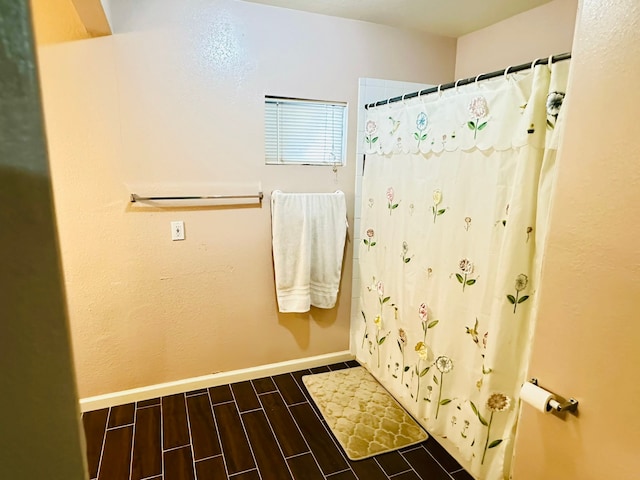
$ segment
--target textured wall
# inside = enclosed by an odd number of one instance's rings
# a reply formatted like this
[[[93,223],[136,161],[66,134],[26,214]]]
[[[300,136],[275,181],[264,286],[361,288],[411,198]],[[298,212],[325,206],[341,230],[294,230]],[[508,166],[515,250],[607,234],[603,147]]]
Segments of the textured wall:
[[[554,0],[546,4],[485,28],[458,38],[456,60],[456,78],[472,77],[482,73],[503,69],[510,65],[521,64],[552,55],[571,51],[578,0]]]
[[[567,108],[565,137],[559,153],[559,169],[540,293],[539,316],[530,371],[545,387],[562,395],[574,396],[580,401],[578,417],[568,415],[564,420],[524,407],[516,449],[515,478],[519,480],[554,478],[593,480],[607,478],[629,480],[638,478],[637,458],[640,447],[640,418],[635,411],[635,401],[640,395],[638,379],[640,324],[637,319],[640,290],[640,225],[635,217],[640,203],[640,124],[636,121],[640,97],[637,82],[640,75],[640,4],[635,0],[614,1],[582,0],[577,25]]]
[[[352,267],[352,230],[347,247],[339,305],[331,311],[313,309],[308,315],[278,314],[275,301],[271,254],[269,193],[276,188],[285,191],[346,191],[350,222],[353,226],[358,77],[399,78],[410,81],[445,82],[453,77],[455,40],[401,31],[377,25],[228,0],[175,2],[165,1],[111,2],[109,6],[114,36],[41,48],[39,52],[57,212],[79,385],[81,397],[348,349]],[[339,170],[337,179],[329,167],[264,166],[263,147],[263,98],[264,94],[348,101],[350,105],[347,165]],[[210,193],[256,190],[259,182],[267,195],[262,208],[146,209],[131,207],[127,201],[130,191],[185,194],[204,188]],[[171,220],[184,220],[187,239],[179,243],[170,241]]]

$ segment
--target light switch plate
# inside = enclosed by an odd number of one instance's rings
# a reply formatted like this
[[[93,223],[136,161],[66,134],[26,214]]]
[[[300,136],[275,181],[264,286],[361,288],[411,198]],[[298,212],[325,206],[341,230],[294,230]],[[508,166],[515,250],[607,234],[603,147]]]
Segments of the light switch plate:
[[[173,241],[181,240],[185,240],[184,227],[184,222],[182,221],[172,221],[171,224],[171,237]]]

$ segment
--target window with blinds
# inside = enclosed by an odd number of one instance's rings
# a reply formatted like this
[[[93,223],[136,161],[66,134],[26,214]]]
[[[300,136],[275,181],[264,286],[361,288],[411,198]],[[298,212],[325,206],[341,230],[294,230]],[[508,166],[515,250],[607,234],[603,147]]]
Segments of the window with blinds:
[[[265,96],[265,150],[266,164],[341,165],[345,165],[346,147],[347,103],[341,103]]]

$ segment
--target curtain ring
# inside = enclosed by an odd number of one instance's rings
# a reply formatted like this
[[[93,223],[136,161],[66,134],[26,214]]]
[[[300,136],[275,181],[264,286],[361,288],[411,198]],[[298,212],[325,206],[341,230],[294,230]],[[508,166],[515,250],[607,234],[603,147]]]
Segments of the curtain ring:
[[[455,81],[454,87],[456,91],[457,94],[458,92],[458,83],[462,80],[460,79],[459,79]]]
[[[405,98],[406,94],[407,93],[403,94],[401,99],[402,103],[406,105],[405,102]]]
[[[474,83],[478,84],[477,83],[479,79],[479,77],[480,77],[484,74],[480,74],[476,76]]]
[[[536,58],[532,63],[530,68],[531,68],[532,72],[535,68],[536,64],[540,59],[541,61],[541,58]]]
[[[513,66],[509,66],[505,69],[504,74],[505,80],[508,80],[508,75],[509,69],[513,68],[511,67]]]
[[[442,84],[439,84],[437,88],[438,97],[440,98],[441,96],[441,90]]]
[[[548,67],[551,72],[553,61],[553,57],[551,54],[548,58]]]

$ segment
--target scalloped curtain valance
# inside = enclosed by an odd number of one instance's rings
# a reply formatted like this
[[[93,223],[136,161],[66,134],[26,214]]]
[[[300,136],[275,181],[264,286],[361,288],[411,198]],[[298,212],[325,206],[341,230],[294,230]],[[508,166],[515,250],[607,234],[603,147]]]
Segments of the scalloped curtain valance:
[[[548,67],[535,68],[538,74],[512,74],[420,97],[376,107],[367,111],[365,125],[365,153],[375,153],[388,155],[394,153],[424,153],[461,150],[505,150],[529,144],[541,148],[557,148],[557,136],[548,133],[555,128],[565,92],[569,62],[562,62],[553,66],[553,75]]]

